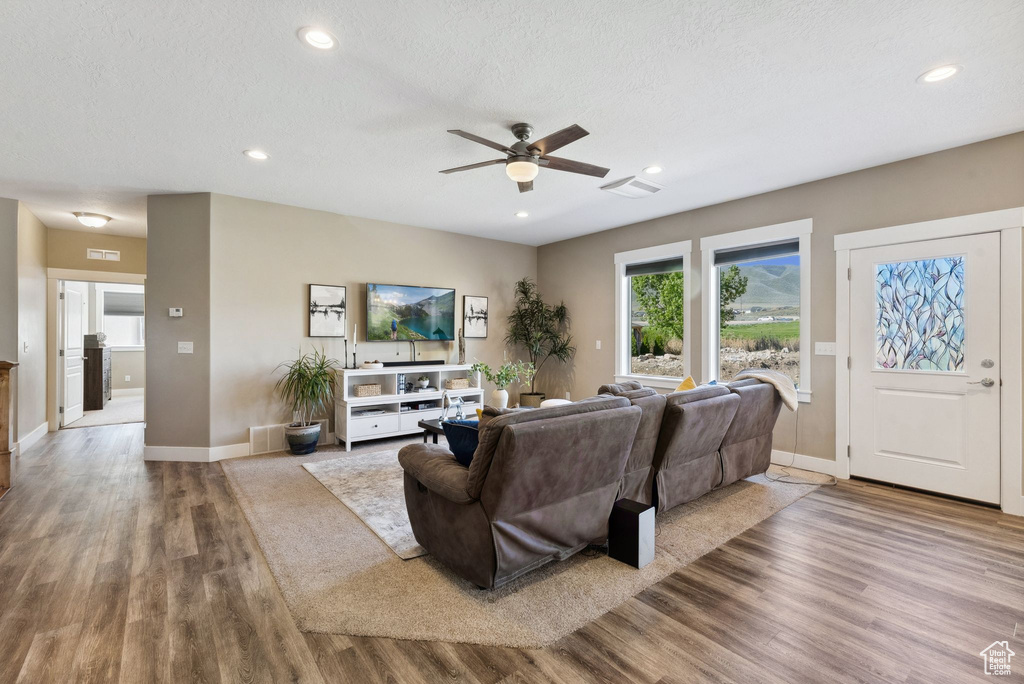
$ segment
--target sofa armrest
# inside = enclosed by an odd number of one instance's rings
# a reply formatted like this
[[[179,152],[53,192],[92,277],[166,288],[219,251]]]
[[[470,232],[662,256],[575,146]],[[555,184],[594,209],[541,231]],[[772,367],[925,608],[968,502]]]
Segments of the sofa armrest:
[[[427,444],[414,444],[403,447],[399,453],[399,461],[406,472],[428,489],[457,504],[467,504],[477,500],[468,494],[467,488],[469,473],[469,469],[458,463],[451,452],[443,446]]]

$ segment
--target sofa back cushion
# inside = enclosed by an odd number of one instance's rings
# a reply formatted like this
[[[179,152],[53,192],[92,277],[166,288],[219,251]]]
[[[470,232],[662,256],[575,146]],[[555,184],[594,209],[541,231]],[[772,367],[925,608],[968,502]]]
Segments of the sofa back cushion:
[[[679,393],[690,397],[669,396],[654,462],[656,470],[669,469],[717,452],[739,408],[739,398],[724,387],[712,387],[703,393],[701,388]]]
[[[467,491],[472,498],[479,498],[489,471],[494,454],[504,431],[508,426],[612,409],[630,407],[628,399],[605,396],[594,397],[569,404],[555,407],[502,412],[486,421],[482,420],[479,435],[479,441],[470,467]],[[499,411],[488,407],[484,409],[484,416]]]

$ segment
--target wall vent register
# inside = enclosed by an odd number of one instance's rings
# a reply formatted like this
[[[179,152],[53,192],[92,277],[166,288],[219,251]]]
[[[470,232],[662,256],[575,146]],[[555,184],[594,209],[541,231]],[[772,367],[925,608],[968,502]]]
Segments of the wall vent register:
[[[87,259],[94,260],[116,261],[120,261],[120,251],[114,250],[107,250],[88,248],[87,251]]]

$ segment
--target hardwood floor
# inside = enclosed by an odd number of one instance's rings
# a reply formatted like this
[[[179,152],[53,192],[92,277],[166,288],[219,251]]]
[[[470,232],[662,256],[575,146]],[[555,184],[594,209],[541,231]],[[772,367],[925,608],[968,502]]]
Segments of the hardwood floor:
[[[986,681],[979,652],[995,640],[1008,640],[1019,661],[1012,664],[1018,680],[1024,672],[1024,521],[989,509],[856,481],[818,490],[549,648],[527,650],[312,634],[297,630],[218,464],[143,463],[141,424],[53,432],[20,459],[17,485],[0,503],[0,682],[439,682],[781,682],[941,682]]]

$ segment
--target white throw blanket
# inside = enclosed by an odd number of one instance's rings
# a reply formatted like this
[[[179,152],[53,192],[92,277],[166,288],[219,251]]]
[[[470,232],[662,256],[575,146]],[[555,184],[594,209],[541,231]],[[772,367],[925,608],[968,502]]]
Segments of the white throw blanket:
[[[742,371],[734,377],[733,381],[751,378],[773,385],[778,392],[785,406],[793,412],[797,411],[798,405],[797,392],[793,382],[789,377],[778,371],[770,369],[747,369]]]

